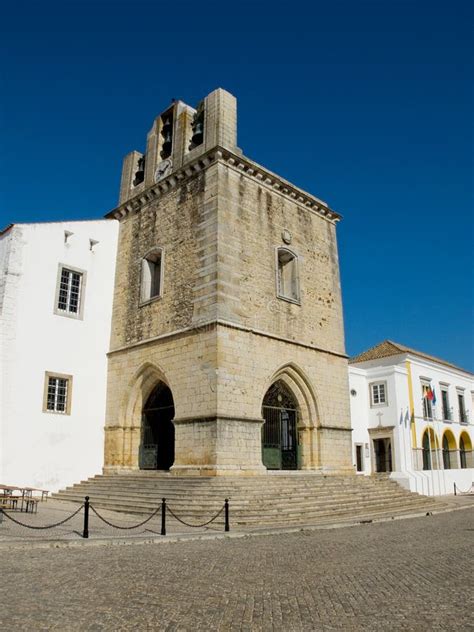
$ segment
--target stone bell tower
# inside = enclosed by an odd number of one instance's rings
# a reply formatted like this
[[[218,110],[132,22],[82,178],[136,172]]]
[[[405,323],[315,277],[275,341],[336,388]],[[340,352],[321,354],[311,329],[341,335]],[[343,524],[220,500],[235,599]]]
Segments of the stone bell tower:
[[[259,474],[271,469],[301,469],[333,472],[352,471],[348,389],[335,224],[341,218],[324,203],[243,156],[237,145],[236,99],[223,89],[216,89],[193,108],[180,101],[173,102],[152,124],[144,154],[134,151],[124,159],[119,206],[108,215],[120,221],[108,380],[107,415],[105,430],[105,470],[110,471],[137,469],[168,469],[177,474]]]

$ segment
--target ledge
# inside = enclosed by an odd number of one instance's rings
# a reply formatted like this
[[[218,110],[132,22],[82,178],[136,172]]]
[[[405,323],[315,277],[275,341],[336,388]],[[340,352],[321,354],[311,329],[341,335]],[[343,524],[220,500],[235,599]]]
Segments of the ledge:
[[[188,180],[212,164],[218,163],[225,164],[235,171],[244,173],[261,185],[276,192],[304,208],[319,215],[332,223],[339,221],[343,217],[330,208],[325,202],[306,192],[249,159],[220,146],[219,145],[186,164],[158,182],[141,191],[115,209],[106,214],[105,218],[121,220],[128,215],[138,211],[149,204],[177,187],[177,185]]]

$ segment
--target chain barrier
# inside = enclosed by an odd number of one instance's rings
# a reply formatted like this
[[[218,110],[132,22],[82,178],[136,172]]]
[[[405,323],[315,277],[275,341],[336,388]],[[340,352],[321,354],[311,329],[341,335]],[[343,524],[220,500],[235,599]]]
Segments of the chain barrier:
[[[58,522],[51,525],[40,526],[36,525],[30,525],[22,522],[14,518],[10,515],[4,510],[0,508],[0,512],[10,520],[16,524],[23,527],[36,530],[43,530],[57,527],[62,525],[69,521],[83,509],[84,505],[82,504],[75,512],[63,520]]]
[[[162,506],[160,506],[148,517],[143,521],[137,524],[130,526],[121,526],[113,523],[109,521],[105,518],[95,509],[93,505],[90,505],[90,508],[95,515],[102,521],[109,526],[118,529],[125,530],[129,530],[133,529],[138,528],[144,525],[148,522],[160,512]]]
[[[473,493],[473,486],[471,483],[471,486],[468,491],[463,491],[460,489],[459,488],[455,482],[454,485],[454,495],[457,495],[457,493],[461,494],[468,495]]]
[[[100,514],[89,502],[89,496],[85,496],[85,503],[80,505],[76,511],[62,520],[50,525],[37,525],[27,524],[18,520],[7,513],[4,509],[0,508],[0,517],[5,516],[14,523],[25,528],[36,530],[41,530],[50,529],[61,526],[73,518],[84,508],[82,538],[89,538],[89,509],[105,524],[113,528],[123,530],[132,530],[141,527],[150,521],[161,512],[161,535],[166,536],[166,511],[180,523],[191,528],[201,528],[207,526],[213,522],[224,512],[224,529],[226,532],[230,531],[229,512],[229,499],[226,498],[224,504],[216,514],[209,520],[201,524],[195,524],[189,523],[177,516],[167,504],[165,497],[155,511],[145,519],[137,524],[124,526],[113,523]]]
[[[214,521],[221,515],[225,508],[225,504],[222,507],[215,516],[205,523],[196,525],[197,524],[191,524],[183,520],[176,515],[171,509],[168,505],[166,507],[168,511],[177,521],[186,526],[194,528],[200,528],[208,525]]]

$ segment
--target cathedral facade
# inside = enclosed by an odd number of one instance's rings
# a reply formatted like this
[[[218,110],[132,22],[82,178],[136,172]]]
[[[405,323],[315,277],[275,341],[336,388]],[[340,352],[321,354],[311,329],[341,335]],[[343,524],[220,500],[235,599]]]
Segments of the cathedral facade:
[[[156,119],[148,135],[145,153],[133,152],[124,159],[119,206],[107,216],[120,222],[108,371],[107,408],[105,435],[105,471],[147,469],[168,470],[176,474],[218,475],[225,474],[259,474],[271,470],[321,470],[327,472],[353,472],[348,380],[336,235],[338,216],[328,205],[245,157],[238,147],[236,100],[230,93],[218,88],[194,108],[176,100]]]

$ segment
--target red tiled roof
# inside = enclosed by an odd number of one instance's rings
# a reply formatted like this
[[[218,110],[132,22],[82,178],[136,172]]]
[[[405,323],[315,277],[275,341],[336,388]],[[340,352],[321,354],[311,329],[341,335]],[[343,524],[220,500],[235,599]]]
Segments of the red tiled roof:
[[[436,362],[443,365],[469,373],[471,373],[459,367],[442,359],[436,357],[395,342],[388,340],[386,340],[363,352],[354,357],[350,358],[349,363],[354,364],[371,360],[375,360],[383,358],[407,353]]]

